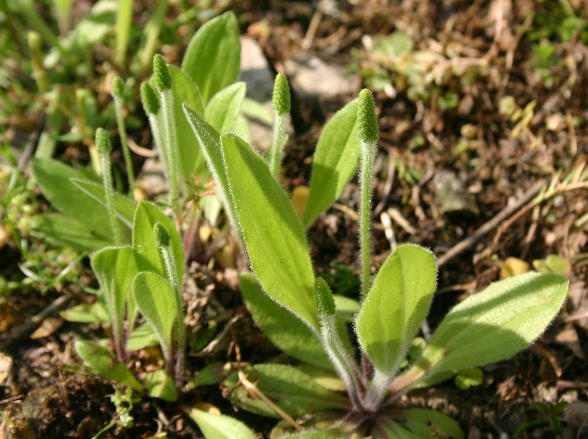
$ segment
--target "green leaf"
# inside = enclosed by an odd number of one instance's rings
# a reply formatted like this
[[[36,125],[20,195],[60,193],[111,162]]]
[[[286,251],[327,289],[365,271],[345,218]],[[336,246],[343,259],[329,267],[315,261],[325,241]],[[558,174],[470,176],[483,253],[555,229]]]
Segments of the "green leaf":
[[[203,25],[194,36],[190,42],[182,63],[182,70],[189,75],[201,91],[205,104],[220,90],[235,82],[239,74],[241,45],[239,38],[239,29],[236,17],[232,12],[227,12]]]
[[[220,133],[230,130],[232,130],[239,115],[242,103],[245,97],[246,89],[246,84],[243,82],[239,82],[226,87],[215,94],[207,105],[205,111],[205,119],[214,129]]]
[[[226,172],[241,232],[246,245],[252,268],[266,293],[308,323],[312,327],[318,330],[319,324],[314,295],[314,276],[304,230],[287,195],[271,175],[267,163],[251,149],[248,144],[235,134],[227,133],[221,136],[221,142]]]
[[[174,105],[174,117],[176,128],[178,151],[178,157],[180,176],[182,182],[188,181],[193,174],[199,169],[207,171],[199,146],[195,141],[191,128],[183,113],[182,106],[184,102],[200,114],[203,114],[204,108],[201,95],[197,87],[188,75],[174,66],[169,65],[169,72],[172,78],[172,90]],[[204,181],[209,176],[208,172],[204,175],[198,174]]]
[[[211,126],[195,111],[188,106],[183,105],[184,113],[190,125],[207,163],[216,185],[216,189],[223,203],[225,210],[234,229],[237,230],[237,218],[235,208],[231,194],[222,154],[220,136],[216,130]]]
[[[410,409],[403,412],[406,421],[405,426],[412,432],[418,434],[418,437],[426,438],[433,437],[439,437],[455,439],[464,439],[463,432],[455,420],[444,414],[433,410],[423,409]]]
[[[137,206],[135,213],[133,228],[133,249],[144,258],[138,260],[140,271],[151,271],[163,275],[166,273],[164,263],[159,249],[155,243],[153,232],[153,228],[155,223],[159,222],[163,224],[171,235],[171,247],[175,260],[175,264],[178,272],[177,279],[181,282],[184,270],[184,255],[182,242],[175,225],[172,220],[168,217],[156,206],[147,202],[140,202]]]
[[[359,164],[361,149],[356,125],[358,101],[354,100],[341,109],[325,126],[318,142],[314,156],[308,201],[302,219],[305,226],[310,225],[315,218],[329,207],[341,194],[355,173]]]
[[[341,439],[341,431],[337,430],[329,430],[331,431],[309,432],[300,433],[289,435],[285,438],[306,439]]]
[[[211,414],[197,409],[191,409],[188,414],[199,426],[206,439],[255,439],[256,436],[240,421],[228,416]]]
[[[293,417],[324,410],[334,409],[345,410],[350,408],[348,400],[342,396],[332,392],[314,382],[309,376],[293,367],[284,365],[272,365],[268,364],[248,367],[242,371],[250,382],[254,383],[259,390],[280,408]],[[225,385],[233,390],[230,394],[231,400],[238,406],[249,411],[269,417],[281,418],[276,412],[261,399],[252,397],[239,383],[239,378],[236,372],[225,381]]]
[[[567,295],[568,283],[566,278],[557,274],[529,272],[490,284],[484,291],[471,296],[452,309],[439,326],[433,335],[421,358],[415,366],[432,374],[443,370],[456,370],[481,366],[509,358],[527,347],[537,339],[558,313]]]
[[[60,316],[69,322],[90,323],[108,323],[110,320],[107,308],[105,304],[102,300],[99,300],[92,304],[84,303],[60,312]]]
[[[82,340],[75,343],[75,347],[78,354],[82,359],[85,366],[94,372],[102,375],[113,381],[120,383],[129,387],[136,391],[143,392],[143,387],[136,379],[127,367],[122,363],[116,360],[113,352],[101,346],[95,342],[87,340]]]
[[[454,381],[457,387],[458,387],[462,390],[466,390],[470,387],[480,385],[483,381],[483,371],[478,368],[470,368],[459,371],[459,372],[456,376]]]
[[[173,401],[177,400],[177,391],[174,380],[163,370],[157,370],[155,371],[147,372],[143,380],[143,383],[150,397],[156,397],[168,401]]]
[[[159,340],[157,335],[149,323],[144,323],[136,328],[131,334],[127,341],[126,349],[129,351],[134,351],[142,349],[147,347],[159,345]]]
[[[412,341],[428,311],[436,286],[436,263],[433,254],[418,245],[404,244],[398,246],[381,267],[365,300],[358,315],[356,328],[360,344],[378,371],[391,377],[395,374],[407,353]]]
[[[296,316],[273,300],[265,293],[252,273],[241,273],[240,278],[241,291],[247,307],[255,322],[269,339],[284,352],[302,361],[324,368],[332,368],[332,364],[321,343],[313,331]]]
[[[336,308],[337,313],[343,321],[347,323],[351,323],[355,321],[356,315],[360,309],[360,305],[358,301],[354,299],[345,296],[334,294],[333,297],[335,302]]]
[[[135,276],[132,287],[133,296],[139,309],[158,337],[164,353],[166,360],[170,360],[169,356],[172,348],[172,338],[174,323],[178,316],[178,312],[176,304],[175,294],[170,286],[164,278],[154,273],[148,272],[141,272]]]
[[[138,271],[136,259],[136,252],[130,247],[108,247],[94,253],[91,259],[91,266],[100,284],[102,293],[105,300],[112,325],[113,334],[116,342],[122,343],[123,331],[123,321],[127,303],[127,296],[131,288],[133,280]],[[129,312],[128,316],[134,318],[135,305],[129,306]],[[131,303],[133,298],[128,298]]]
[[[92,228],[85,224],[70,217],[55,213],[51,214],[41,214],[30,217],[31,226],[34,232],[38,232],[49,240],[56,243],[74,248],[81,251],[86,251],[90,252],[113,244],[113,241],[110,227]]]
[[[111,245],[114,240],[111,229],[104,224],[109,224],[108,213],[102,202],[90,196],[72,183],[69,179],[86,180],[90,174],[74,169],[56,160],[35,158],[32,163],[34,175],[43,193],[53,206],[65,216],[68,220],[38,219],[38,224],[42,232],[47,231],[49,237],[60,242],[71,242],[73,247],[93,250],[105,246],[99,244],[103,239],[107,241],[106,245]],[[61,233],[61,226],[67,226],[68,222],[72,223],[73,229],[71,233],[65,233],[64,239],[60,239],[50,228],[57,227]],[[122,206],[122,212],[128,209],[121,197],[116,197],[117,206]],[[82,224],[84,228],[76,227],[75,222]],[[128,224],[121,230],[129,230]]]
[[[120,194],[116,193],[114,195],[115,212],[120,221],[126,226],[120,230],[130,230],[136,206],[136,204],[132,201]],[[106,209],[106,203],[103,185],[97,183],[92,181],[73,178],[70,180],[77,188],[90,197],[97,201]]]

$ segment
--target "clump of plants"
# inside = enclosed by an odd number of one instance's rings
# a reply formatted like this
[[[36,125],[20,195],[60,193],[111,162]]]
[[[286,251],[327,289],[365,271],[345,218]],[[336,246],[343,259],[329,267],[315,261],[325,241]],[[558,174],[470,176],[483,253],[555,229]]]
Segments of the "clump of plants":
[[[96,130],[96,164],[101,173],[74,169],[49,158],[36,158],[33,163],[34,174],[45,196],[61,213],[42,214],[34,218],[36,230],[53,240],[91,254],[91,264],[100,285],[96,302],[72,308],[63,315],[71,320],[108,322],[111,334],[109,341],[77,341],[76,348],[85,369],[125,385],[138,394],[176,401],[186,378],[186,333],[183,316],[182,287],[185,266],[201,216],[213,224],[220,218],[220,206],[251,268],[243,267],[239,283],[247,308],[263,332],[283,351],[303,363],[299,365],[239,363],[209,370],[237,407],[280,420],[271,437],[326,438],[364,438],[464,437],[459,425],[447,415],[430,409],[404,407],[400,399],[411,390],[436,384],[465,371],[510,357],[530,345],[556,316],[567,294],[567,279],[552,273],[530,273],[505,279],[472,296],[452,309],[426,343],[415,337],[428,312],[438,280],[434,254],[422,247],[408,243],[396,246],[374,276],[370,248],[373,169],[379,130],[372,93],[365,89],[325,125],[314,154],[312,176],[299,213],[279,181],[284,146],[287,140],[285,121],[290,111],[290,94],[286,77],[278,74],[273,92],[274,136],[270,151],[263,157],[247,143],[241,110],[246,85],[237,81],[240,49],[235,15],[229,13],[207,23],[192,39],[180,69],[167,64],[159,54],[154,57],[154,76],[141,86],[141,95],[169,186],[169,197],[158,204],[135,201],[114,191],[110,161],[111,145],[107,131]],[[341,194],[359,168],[361,295],[354,300],[334,295],[326,282],[314,272],[305,231]],[[249,428],[233,418],[188,406],[185,410],[197,423],[207,439],[255,437]],[[133,351],[159,345],[163,368],[148,372],[128,366]],[[216,194],[200,197],[199,184],[212,176]],[[113,87],[115,100],[124,95],[124,82],[117,80]],[[197,377],[196,385],[212,380]],[[119,130],[125,131],[119,116]]]
[[[272,437],[337,438],[361,438],[464,437],[456,421],[439,412],[418,408],[401,408],[398,403],[402,396],[414,389],[434,385],[462,371],[505,359],[524,349],[541,334],[559,311],[567,294],[567,278],[554,274],[528,273],[497,282],[460,303],[446,316],[425,346],[414,351],[413,342],[426,315],[436,288],[437,270],[434,255],[425,248],[411,244],[397,245],[373,278],[370,250],[371,185],[378,130],[372,93],[364,89],[356,101],[349,104],[327,124],[317,146],[306,206],[301,216],[297,215],[288,195],[278,182],[270,164],[277,153],[271,153],[267,159],[260,156],[239,136],[233,133],[219,134],[186,104],[184,110],[207,160],[228,215],[245,245],[252,272],[241,274],[241,289],[248,308],[257,324],[276,345],[304,363],[302,367],[268,364],[243,366],[223,380],[223,384],[231,389],[230,398],[240,407],[264,415],[285,419],[295,433],[289,436],[283,422],[278,424]],[[349,179],[349,171],[357,168],[359,153],[361,288],[357,314],[346,320],[352,324],[357,344],[352,343],[345,325],[345,316],[326,282],[314,274],[305,233],[314,219],[336,199]],[[312,377],[337,375],[347,396],[319,384]],[[280,109],[286,90],[283,84],[275,93],[275,108]],[[269,397],[264,399],[250,391],[250,382],[255,382],[258,392]],[[327,155],[323,149],[326,142],[332,146]],[[346,135],[334,143],[328,138]],[[302,426],[295,418],[306,416]],[[337,144],[346,146],[337,152]]]

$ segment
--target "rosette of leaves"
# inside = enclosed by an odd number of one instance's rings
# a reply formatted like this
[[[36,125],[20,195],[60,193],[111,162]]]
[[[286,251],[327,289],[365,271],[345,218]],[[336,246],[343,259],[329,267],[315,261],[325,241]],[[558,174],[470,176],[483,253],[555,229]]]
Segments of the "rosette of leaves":
[[[303,213],[298,216],[288,195],[273,175],[268,160],[257,153],[238,135],[231,133],[220,134],[187,105],[183,106],[186,116],[201,147],[233,225],[237,228],[247,251],[252,272],[240,274],[241,288],[247,306],[257,324],[275,345],[302,362],[299,366],[260,364],[246,366],[224,380],[223,384],[231,389],[230,398],[237,406],[256,413],[284,420],[274,430],[273,437],[322,438],[396,438],[435,437],[463,438],[463,432],[455,421],[443,413],[421,408],[402,409],[397,403],[401,396],[414,389],[436,384],[464,370],[507,359],[534,342],[559,312],[567,293],[567,279],[557,274],[529,273],[499,281],[460,303],[447,314],[423,349],[406,361],[420,326],[427,314],[437,284],[437,269],[434,255],[425,248],[411,244],[397,245],[372,280],[369,244],[372,166],[379,134],[372,95],[364,89],[358,99],[345,107],[326,125],[316,149],[308,198]],[[336,200],[360,163],[361,206],[360,225],[362,272],[362,296],[355,305],[359,311],[349,318],[348,304],[332,293],[324,280],[315,277],[304,230]],[[348,323],[355,329],[356,340],[349,339]],[[244,386],[244,377],[255,386],[255,392]],[[249,438],[246,426],[240,425],[242,436]]]

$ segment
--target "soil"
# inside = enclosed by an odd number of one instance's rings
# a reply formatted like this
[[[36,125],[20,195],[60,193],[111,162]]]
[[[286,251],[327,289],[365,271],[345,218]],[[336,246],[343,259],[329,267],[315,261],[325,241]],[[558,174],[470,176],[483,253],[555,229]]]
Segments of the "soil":
[[[456,418],[469,438],[588,438],[588,321],[586,289],[588,266],[587,181],[564,181],[569,172],[586,164],[588,157],[588,49],[577,34],[569,42],[552,35],[550,40],[559,61],[549,68],[550,82],[540,78],[529,35],[538,17],[547,15],[559,2],[523,0],[463,1],[408,0],[392,2],[378,0],[320,2],[329,5],[312,38],[306,33],[317,11],[310,2],[276,1],[233,1],[242,31],[257,40],[273,69],[281,71],[285,61],[306,52],[339,66],[350,66],[359,55],[365,69],[370,68],[365,36],[386,35],[399,30],[413,38],[413,49],[454,63],[442,75],[432,95],[416,98],[399,82],[395,90],[378,91],[375,96],[380,125],[374,196],[374,272],[391,250],[390,236],[386,234],[386,218],[392,217],[394,242],[414,242],[432,249],[442,261],[436,294],[427,322],[432,331],[451,307],[500,277],[502,271],[517,266],[512,257],[530,264],[555,253],[565,260],[570,284],[569,298],[557,319],[531,348],[506,361],[485,367],[482,385],[462,391],[450,381],[429,389],[415,392],[403,403],[439,410]],[[89,296],[75,283],[60,282],[43,293],[36,283],[25,289],[4,292],[0,301],[0,438],[90,438],[115,418],[115,410],[108,397],[114,388],[106,379],[80,373],[73,342],[80,339],[102,339],[107,329],[95,324],[69,323],[59,318],[56,311],[89,300]],[[250,362],[289,361],[257,330],[238,293],[235,268],[227,268],[214,258],[191,262],[189,287],[186,291],[187,325],[194,341],[187,362],[188,379],[209,364],[240,359]],[[183,408],[203,401],[244,421],[265,438],[276,422],[235,409],[218,386],[206,386],[188,392],[175,404],[145,398],[133,409],[134,428],[115,427],[100,437],[148,438],[166,431],[169,438],[202,438],[197,426],[183,413]],[[353,213],[358,195],[355,181],[335,204],[310,228],[308,238],[317,272],[336,274],[336,263],[358,270],[357,222]],[[309,181],[310,159],[323,123],[354,95],[341,95],[327,101],[294,99],[293,131],[286,150],[283,185],[290,190]],[[458,253],[444,260],[442,256],[524,196],[538,181],[555,182],[558,193],[541,203],[525,202]],[[559,416],[562,428],[557,434],[547,423],[516,433],[521,424],[546,418],[530,405],[539,402],[551,407],[561,400],[571,403]],[[8,278],[18,277],[21,254],[11,241],[0,249],[1,275]],[[500,111],[500,103],[510,95],[521,112],[534,101],[525,123]],[[98,288],[86,257],[78,279],[87,287]],[[197,355],[228,324],[232,325],[207,357]],[[164,49],[178,65],[186,42],[177,42]],[[579,0],[569,2],[588,19],[588,3]],[[459,69],[472,60],[484,61],[474,72]],[[142,129],[130,134],[141,144]],[[446,103],[451,94],[457,98],[456,107]],[[310,48],[301,49],[306,35]],[[46,331],[30,337],[40,327]],[[136,2],[150,8],[150,2]]]

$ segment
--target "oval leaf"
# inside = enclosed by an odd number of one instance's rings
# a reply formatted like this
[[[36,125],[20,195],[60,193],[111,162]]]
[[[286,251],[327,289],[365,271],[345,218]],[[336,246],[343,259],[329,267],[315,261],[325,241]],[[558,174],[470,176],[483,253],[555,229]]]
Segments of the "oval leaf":
[[[402,363],[411,343],[428,311],[436,286],[437,272],[435,259],[432,253],[416,245],[404,244],[397,247],[381,267],[363,304],[357,319],[357,333],[360,344],[378,371],[392,378]]]
[[[265,293],[252,273],[241,273],[240,278],[241,291],[247,307],[255,322],[269,339],[280,349],[290,355],[302,361],[324,368],[331,368],[332,364],[321,343],[314,332],[297,317],[274,301]]]
[[[177,155],[181,181],[184,182],[190,180],[191,175],[195,173],[197,169],[201,172],[207,170],[199,147],[192,134],[190,126],[183,113],[182,104],[185,103],[201,114],[203,113],[203,104],[201,95],[197,87],[188,75],[174,66],[169,65],[169,72],[172,78],[172,89],[174,108],[174,120],[176,125],[177,143],[178,148]],[[201,177],[204,182],[208,176],[208,173],[202,175],[198,173],[197,175]]]
[[[201,91],[205,104],[220,90],[235,82],[238,76],[240,67],[240,54],[241,48],[238,25],[236,17],[232,12],[227,12],[203,25],[193,37],[184,56],[181,69],[188,74]]]
[[[325,126],[318,142],[314,156],[308,201],[303,216],[303,222],[306,227],[321,213],[327,209],[341,194],[355,173],[359,163],[361,149],[356,127],[357,109],[357,100],[354,100],[341,109]]]
[[[506,359],[527,347],[537,339],[559,312],[567,295],[568,282],[565,277],[555,274],[530,272],[490,284],[484,291],[471,296],[452,309],[439,326],[433,335],[421,358],[415,366],[425,370],[429,369],[430,374],[445,370],[457,370],[476,367]]]
[[[147,202],[140,202],[136,208],[133,226],[133,249],[143,257],[138,258],[138,263],[139,271],[151,271],[163,275],[166,273],[164,263],[159,249],[155,243],[153,232],[153,227],[156,222],[162,223],[171,235],[171,241],[170,246],[174,256],[177,273],[177,279],[182,280],[184,269],[184,259],[183,244],[173,221],[168,217],[155,205]]]
[[[214,129],[220,133],[233,129],[239,115],[241,105],[245,97],[246,89],[246,84],[243,82],[238,82],[220,91],[212,97],[205,110],[205,119]]]
[[[255,435],[242,422],[228,416],[208,413],[197,409],[191,409],[189,415],[199,426],[206,439],[255,439]]]
[[[108,349],[101,346],[95,342],[87,340],[80,340],[75,343],[76,351],[83,361],[85,366],[92,370],[94,373],[98,373],[113,381],[118,382],[131,388],[136,391],[143,392],[143,387],[124,364],[115,359],[114,353]]]
[[[131,288],[134,277],[138,272],[136,258],[135,259],[136,252],[130,247],[109,247],[98,251],[91,257],[91,266],[100,284],[102,293],[104,297],[113,328],[113,334],[117,343],[122,343],[123,331],[123,320],[127,302],[127,296]]]
[[[167,360],[169,361],[169,355],[172,344],[172,336],[174,323],[178,315],[175,296],[174,292],[166,280],[157,274],[149,272],[142,272],[135,276],[132,287],[133,296],[139,309],[153,329],[157,335]]]
[[[231,224],[234,230],[238,230],[237,218],[235,208],[233,203],[221,150],[220,134],[197,113],[187,105],[183,105],[184,113],[192,129],[192,131],[200,147],[216,185],[216,190],[220,197]]]
[[[295,417],[324,410],[334,409],[345,410],[350,408],[348,400],[344,397],[330,391],[316,383],[307,375],[295,368],[285,365],[263,364],[244,368],[242,371],[251,383],[280,408],[290,415]],[[224,384],[233,390],[230,395],[231,400],[240,407],[249,411],[271,417],[280,418],[279,414],[265,402],[261,399],[254,397],[240,384],[238,375],[235,373],[226,380]]]
[[[287,195],[271,175],[266,162],[253,151],[248,144],[239,137],[230,132],[220,136],[226,172],[241,232],[246,245],[252,268],[267,294],[304,320],[312,327],[319,329],[318,317],[314,295],[314,276],[304,230]]]

